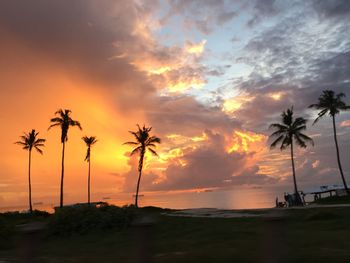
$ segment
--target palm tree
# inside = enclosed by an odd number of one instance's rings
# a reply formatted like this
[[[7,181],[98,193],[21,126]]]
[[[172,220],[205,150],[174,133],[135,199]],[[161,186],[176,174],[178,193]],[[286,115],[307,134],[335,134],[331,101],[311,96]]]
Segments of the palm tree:
[[[68,140],[68,131],[70,126],[76,126],[81,130],[83,129],[82,128],[79,122],[74,120],[70,117],[71,112],[72,111],[67,109],[63,110],[64,109],[60,109],[54,113],[59,116],[59,117],[52,118],[50,121],[52,123],[49,127],[50,130],[52,127],[59,126],[61,129],[61,133],[62,153],[61,172],[61,176],[60,197],[60,206],[62,209],[63,205],[63,192],[64,170],[64,163],[65,145]]]
[[[346,105],[347,104],[341,100],[345,97],[344,93],[335,94],[335,92],[331,90],[324,90],[322,94],[318,99],[318,103],[310,105],[309,108],[314,108],[321,111],[318,112],[318,116],[315,120],[313,124],[315,124],[321,118],[328,113],[332,117],[333,125],[334,139],[336,148],[337,160],[339,169],[346,193],[350,194],[344,175],[342,168],[340,157],[337,135],[335,117],[338,114],[343,110],[349,110],[350,106]]]
[[[150,136],[150,132],[152,129],[152,127],[145,127],[145,124],[142,128],[138,125],[137,124],[138,130],[138,131],[134,132],[132,131],[128,131],[135,137],[135,141],[130,141],[123,144],[130,145],[131,145],[135,146],[130,155],[137,153],[141,154],[140,155],[138,169],[139,175],[137,183],[136,193],[135,200],[135,206],[138,207],[138,197],[140,181],[142,173],[143,163],[145,154],[148,149],[153,155],[158,156],[158,155],[155,150],[154,147],[156,147],[156,143],[161,143],[161,139],[155,136]]]
[[[24,135],[20,136],[21,140],[14,143],[23,146],[23,150],[28,150],[29,154],[29,164],[28,171],[29,191],[29,209],[30,213],[32,213],[32,209],[31,190],[31,157],[32,149],[34,148],[41,154],[43,154],[43,151],[39,148],[44,146],[45,139],[38,138],[39,133],[34,130],[36,129],[32,129],[32,131],[28,133],[24,133]]]
[[[85,142],[87,147],[87,151],[85,159],[85,161],[87,161],[89,165],[88,168],[88,204],[90,204],[90,178],[91,162],[91,158],[90,160],[91,154],[91,146],[95,144],[97,141],[96,137],[93,136],[89,137],[86,136],[82,137],[82,138],[84,142]]]
[[[293,107],[290,109],[288,109],[282,113],[282,123],[275,123],[270,125],[270,127],[276,130],[270,136],[270,138],[276,138],[271,145],[271,149],[275,148],[279,143],[281,144],[280,149],[285,150],[289,145],[291,148],[291,157],[292,167],[294,186],[294,191],[297,198],[297,204],[302,204],[299,194],[297,186],[294,159],[294,141],[299,147],[306,148],[308,143],[314,144],[312,139],[306,135],[301,132],[306,130],[306,124],[307,120],[301,117],[295,118],[294,120],[293,113]]]

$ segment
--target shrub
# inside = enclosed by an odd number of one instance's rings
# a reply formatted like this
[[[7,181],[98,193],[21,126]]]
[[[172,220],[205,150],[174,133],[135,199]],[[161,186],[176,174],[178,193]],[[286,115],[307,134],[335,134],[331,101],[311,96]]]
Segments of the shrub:
[[[50,219],[49,224],[49,230],[50,234],[61,235],[69,235],[75,233],[84,234],[91,231],[115,229],[119,230],[128,227],[136,214],[136,209],[131,206],[119,207],[106,204],[99,207],[84,205],[59,208]]]

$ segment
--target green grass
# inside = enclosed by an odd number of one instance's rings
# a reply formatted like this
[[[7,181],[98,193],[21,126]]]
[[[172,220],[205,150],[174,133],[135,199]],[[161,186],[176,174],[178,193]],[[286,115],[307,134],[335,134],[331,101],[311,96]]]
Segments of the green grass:
[[[15,242],[11,246],[0,251],[0,258],[6,259],[19,257],[29,251],[36,262],[165,262],[169,263],[176,262],[302,262],[349,262],[350,254],[350,208],[326,208],[283,210],[285,217],[265,218],[237,218],[233,219],[217,218],[202,218],[172,217],[160,214],[164,211],[156,208],[148,208],[141,211],[139,215],[153,218],[155,224],[139,226],[133,225],[127,228],[114,228],[102,230],[91,229],[88,233],[82,234],[74,233],[68,236],[60,236],[44,233],[33,235],[15,234],[13,238]]]

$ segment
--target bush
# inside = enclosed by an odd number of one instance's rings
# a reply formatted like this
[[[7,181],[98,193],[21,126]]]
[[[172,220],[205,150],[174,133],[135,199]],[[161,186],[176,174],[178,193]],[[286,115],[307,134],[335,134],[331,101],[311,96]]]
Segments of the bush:
[[[69,235],[75,233],[84,234],[90,232],[90,231],[115,229],[120,230],[129,226],[136,214],[136,209],[131,206],[119,207],[106,204],[99,207],[84,205],[59,208],[50,219],[49,224],[49,230],[50,234],[59,235]]]

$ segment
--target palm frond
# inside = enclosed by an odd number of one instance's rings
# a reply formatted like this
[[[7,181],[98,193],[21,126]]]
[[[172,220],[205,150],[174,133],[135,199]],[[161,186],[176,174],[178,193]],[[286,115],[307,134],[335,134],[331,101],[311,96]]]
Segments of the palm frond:
[[[281,150],[285,150],[291,143],[291,138],[288,134],[288,136],[285,136],[281,144],[280,149]]]
[[[140,142],[141,140],[141,138],[139,132],[137,132],[129,131],[129,133],[133,135],[135,137],[136,141]]]
[[[287,130],[288,128],[287,126],[279,123],[274,123],[270,125],[269,128],[270,129],[274,128],[277,129],[283,130]]]
[[[43,154],[43,152],[39,147],[35,146],[35,148],[37,151],[38,152],[41,154]]]
[[[161,139],[155,136],[152,136],[148,138],[146,142],[146,144],[155,143],[161,143]]]
[[[61,126],[61,123],[53,123],[55,124],[51,124],[48,129],[49,130],[53,127],[57,126]]]
[[[39,152],[42,154],[42,150],[38,147],[43,147],[46,140],[41,138],[37,138],[37,137],[39,133],[34,130],[36,129],[32,129],[31,132],[27,133],[24,133],[24,135],[20,136],[21,140],[14,143],[23,146],[22,149],[31,151],[33,147]]]
[[[63,119],[58,117],[53,117],[55,118],[52,118],[51,117],[50,122],[57,123],[61,123],[59,124],[63,123]]]
[[[350,107],[341,99],[345,97],[345,93],[341,93],[335,94],[335,92],[331,90],[324,90],[318,99],[318,103],[309,106],[318,110],[322,110],[318,113],[318,117],[315,120],[313,124],[314,124],[327,113],[331,116],[335,116],[335,115],[340,113],[341,110],[346,110],[350,109]]]
[[[297,144],[299,146],[303,148],[306,148],[307,147],[305,142],[302,140],[298,134],[295,134],[294,137]]]
[[[135,142],[130,142],[132,141],[123,143],[123,145],[139,145],[139,143]]]
[[[305,125],[307,122],[307,120],[301,117],[299,117],[295,119],[292,126],[295,127],[302,126],[300,125]]]
[[[130,154],[131,156],[138,152],[141,152],[142,148],[142,146],[139,146],[135,148],[135,150],[134,148]]]
[[[301,125],[303,126],[300,126],[296,128],[293,129],[294,132],[299,132],[307,129],[306,125]]]
[[[312,138],[302,133],[298,133],[297,135],[303,140],[307,143],[309,143],[313,146],[314,146],[314,142]]]
[[[318,113],[318,117],[314,120],[313,125],[317,123],[319,120],[320,119],[330,110],[328,109],[324,109]]]
[[[77,126],[81,131],[82,129],[81,125],[79,121],[77,121],[70,119],[69,121],[69,125],[72,126]]]
[[[155,150],[151,148],[148,148],[149,151],[154,155],[158,157],[159,157],[159,156]]]
[[[284,139],[284,135],[280,135],[272,144],[271,142],[270,149],[274,149],[277,145],[278,143]]]
[[[274,137],[282,135],[286,133],[288,131],[284,130],[278,130],[274,132],[270,135],[270,137]]]

